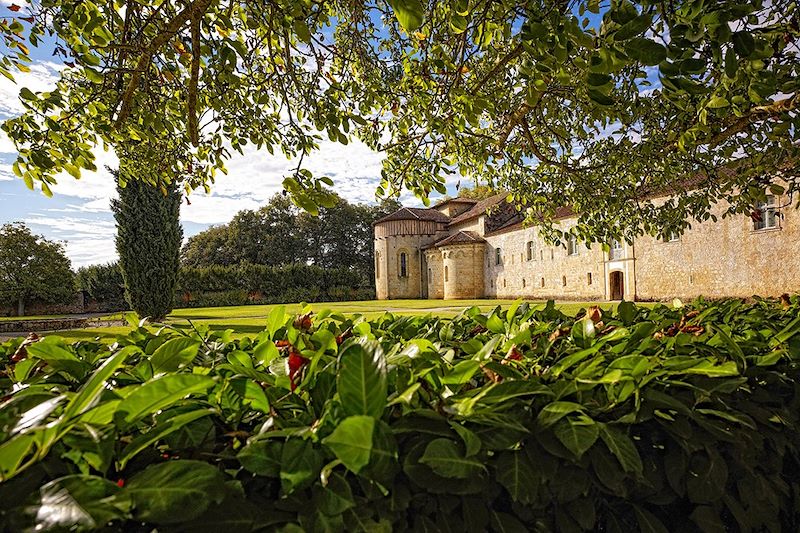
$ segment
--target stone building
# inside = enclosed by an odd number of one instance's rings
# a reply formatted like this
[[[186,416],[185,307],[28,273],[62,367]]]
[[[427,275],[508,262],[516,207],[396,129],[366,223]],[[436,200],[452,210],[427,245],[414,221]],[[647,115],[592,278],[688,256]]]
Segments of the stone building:
[[[459,299],[474,298],[509,298],[595,300],[658,300],[675,298],[772,296],[800,290],[800,210],[782,206],[784,198],[769,196],[766,204],[757,207],[761,217],[738,216],[721,218],[725,207],[719,204],[712,211],[718,218],[718,222],[695,223],[682,234],[659,239],[648,236],[637,238],[632,244],[613,242],[607,252],[598,243],[589,247],[573,240],[560,247],[547,244],[534,226],[523,226],[520,213],[505,201],[506,193],[501,193],[481,201],[459,198],[445,200],[430,208],[404,208],[374,223],[375,270],[378,299],[419,298]],[[576,223],[575,213],[564,207],[556,214],[558,222],[564,230]]]

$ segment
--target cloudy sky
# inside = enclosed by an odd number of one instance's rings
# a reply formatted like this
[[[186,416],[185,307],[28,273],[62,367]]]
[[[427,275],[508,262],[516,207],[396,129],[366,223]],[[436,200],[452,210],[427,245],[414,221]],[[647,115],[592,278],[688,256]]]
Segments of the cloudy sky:
[[[75,268],[85,265],[111,261],[115,259],[114,243],[115,227],[109,204],[115,193],[114,183],[105,166],[116,167],[117,160],[113,152],[96,151],[98,173],[83,173],[80,181],[64,174],[53,188],[53,198],[28,190],[20,179],[14,177],[10,167],[16,157],[15,147],[7,137],[0,131],[0,223],[23,221],[36,233],[65,242],[66,250]],[[183,204],[181,215],[185,236],[190,236],[212,225],[228,222],[238,210],[254,209],[266,203],[270,197],[281,189],[281,183],[293,165],[282,156],[252,149],[242,156],[235,152],[227,166],[228,175],[220,174],[209,195],[199,190],[191,195],[191,205]],[[374,203],[383,157],[357,141],[344,146],[326,140],[319,151],[306,159],[305,166],[316,175],[331,177],[339,194],[352,202]],[[23,86],[35,91],[47,90],[54,85],[58,75],[58,65],[46,59],[35,56],[43,50],[34,50],[31,73],[16,73],[17,84],[0,76],[0,120],[20,114],[24,110],[17,96]],[[420,203],[407,193],[401,200],[408,205]]]

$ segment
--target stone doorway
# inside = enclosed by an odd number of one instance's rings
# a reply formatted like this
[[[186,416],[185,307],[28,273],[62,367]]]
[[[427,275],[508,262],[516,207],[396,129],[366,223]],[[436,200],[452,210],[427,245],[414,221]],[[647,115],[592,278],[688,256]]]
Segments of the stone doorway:
[[[624,297],[624,280],[622,271],[612,271],[609,275],[609,284],[610,300],[622,300]]]

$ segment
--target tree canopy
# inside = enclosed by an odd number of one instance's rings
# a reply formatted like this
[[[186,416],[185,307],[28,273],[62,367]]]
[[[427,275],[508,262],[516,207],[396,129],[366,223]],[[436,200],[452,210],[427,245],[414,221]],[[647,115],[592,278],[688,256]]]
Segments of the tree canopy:
[[[68,303],[75,295],[75,283],[70,261],[65,254],[62,245],[33,234],[28,227],[20,223],[1,225],[0,230],[0,302],[8,303],[12,302],[17,303],[18,314],[23,316],[26,303],[36,300],[48,303]]]
[[[798,5],[792,1],[541,0],[537,2],[502,0],[311,2],[250,0],[243,2],[212,0],[147,2],[56,0],[28,5],[0,27],[5,40],[3,74],[25,66],[26,45],[55,41],[54,52],[68,65],[54,91],[36,94],[24,87],[20,95],[28,111],[2,126],[21,150],[13,169],[32,187],[38,182],[46,193],[58,173],[93,169],[93,144],[158,139],[171,148],[143,157],[151,181],[178,180],[188,188],[209,184],[233,151],[250,144],[297,158],[297,170],[283,183],[298,205],[311,211],[335,201],[326,188],[333,182],[303,169],[303,158],[324,137],[346,144],[354,136],[387,154],[378,195],[394,195],[405,187],[423,197],[435,190],[443,193],[447,176],[455,172],[510,191],[511,198],[535,220],[547,221],[559,206],[570,205],[581,214],[575,233],[588,238],[654,233],[681,226],[687,214],[703,220],[716,200],[730,201],[730,212],[745,212],[771,189],[795,204],[798,152]],[[669,192],[674,198],[664,204],[651,200],[654,192]]]
[[[294,206],[288,196],[279,193],[273,196],[268,204],[257,210],[243,210],[238,212],[228,224],[212,227],[189,238],[182,251],[182,264],[186,267],[228,266],[248,263],[272,266],[312,264],[327,269],[348,269],[359,273],[364,281],[370,285],[374,282],[372,224],[375,220],[400,208],[400,203],[391,200],[375,206],[352,204],[337,196],[331,207],[320,209],[318,216],[312,216]]]

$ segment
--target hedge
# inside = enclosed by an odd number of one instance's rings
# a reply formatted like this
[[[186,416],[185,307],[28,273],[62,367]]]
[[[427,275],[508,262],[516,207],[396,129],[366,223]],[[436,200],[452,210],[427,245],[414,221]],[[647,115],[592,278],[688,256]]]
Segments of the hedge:
[[[362,279],[358,273],[345,269],[327,269],[311,265],[292,265],[276,267],[245,263],[240,265],[193,268],[183,268],[180,273],[178,305],[196,307],[220,305],[242,305],[250,303],[274,303],[340,301],[374,299],[374,288],[362,286]]]
[[[5,398],[0,415],[1,528],[11,531],[54,528],[180,531],[647,531],[798,531],[800,527],[800,432],[800,304],[796,296],[787,302],[695,302],[692,306],[641,308],[625,302],[614,315],[592,308],[572,319],[550,305],[539,311],[522,304],[484,314],[474,307],[454,318],[381,316],[375,320],[331,314],[288,316],[278,307],[267,319],[264,333],[235,341],[228,333],[183,334],[173,329],[150,330],[139,326],[111,347],[85,342],[68,345],[54,336],[29,346],[24,357],[17,352],[19,340],[0,345],[6,372],[0,383]]]

